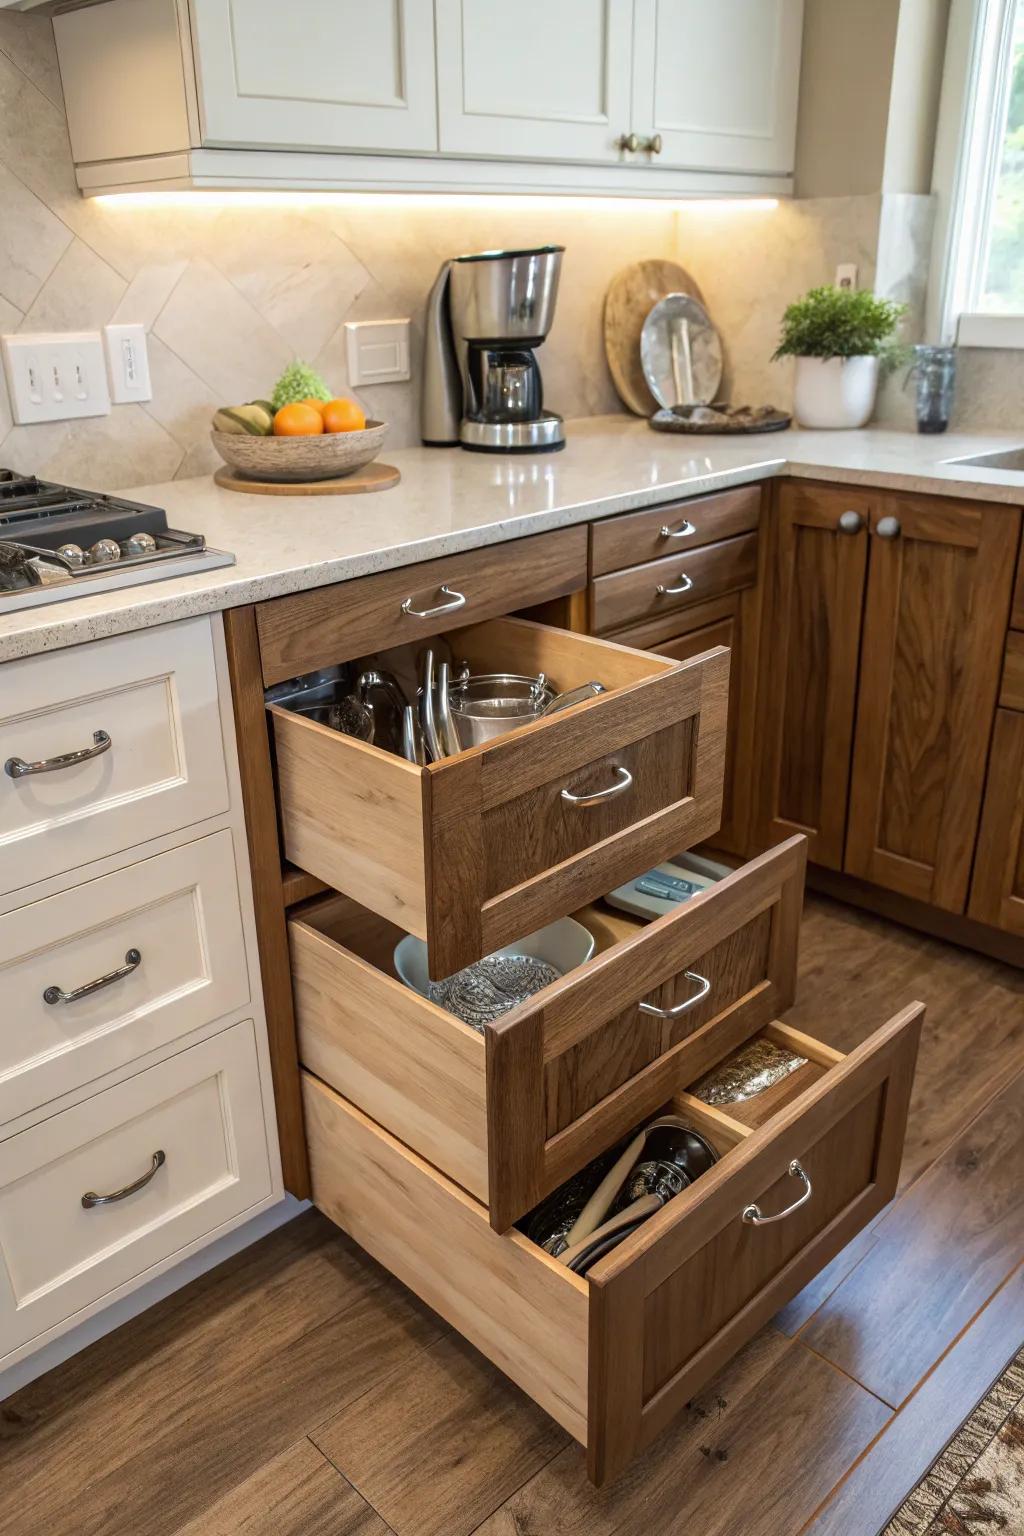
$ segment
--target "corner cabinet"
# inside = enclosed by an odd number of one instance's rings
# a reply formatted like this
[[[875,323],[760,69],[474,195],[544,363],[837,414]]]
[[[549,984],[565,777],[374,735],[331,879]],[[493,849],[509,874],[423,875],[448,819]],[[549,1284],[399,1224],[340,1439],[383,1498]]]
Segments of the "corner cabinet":
[[[758,776],[755,843],[764,847],[796,831],[807,832],[813,862],[948,913],[965,914],[982,811],[989,746],[999,690],[1022,512],[1015,507],[796,482],[780,485],[773,510],[758,689],[758,732],[763,754]],[[1014,831],[1013,764],[1020,756],[1012,718],[998,729],[981,837],[989,876],[979,885],[978,867],[968,915],[1001,926],[1000,905],[1016,900],[1017,864],[1005,852]],[[1011,645],[1004,670],[1015,677]]]
[[[521,0],[513,7],[482,0],[395,0],[388,4],[292,0],[284,25],[279,0],[98,0],[53,18],[78,184],[85,193],[152,188],[268,186],[288,188],[603,193],[667,197],[695,193],[786,193],[792,188],[803,0],[590,0]]]

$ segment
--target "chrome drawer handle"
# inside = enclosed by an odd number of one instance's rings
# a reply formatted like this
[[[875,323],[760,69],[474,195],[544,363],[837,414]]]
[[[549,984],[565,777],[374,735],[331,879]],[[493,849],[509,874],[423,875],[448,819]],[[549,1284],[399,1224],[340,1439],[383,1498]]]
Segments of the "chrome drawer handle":
[[[566,788],[562,789],[560,793],[563,800],[574,806],[587,807],[607,801],[627,791],[633,783],[632,774],[622,766],[615,768],[616,782],[605,789],[588,794],[576,795]]]
[[[660,536],[667,539],[679,539],[689,537],[696,533],[696,527],[690,520],[685,519],[680,528],[674,531],[670,529],[668,525],[663,525],[660,529]]]
[[[812,1183],[798,1160],[792,1160],[787,1171],[789,1176],[801,1180],[804,1186],[804,1191],[796,1201],[775,1215],[764,1216],[757,1204],[751,1204],[745,1207],[742,1213],[742,1221],[748,1224],[761,1225],[774,1223],[786,1219],[810,1200],[812,1193]]]
[[[645,1014],[664,1019],[674,1018],[686,1012],[707,996],[711,988],[711,980],[691,971],[684,971],[684,977],[697,984],[698,989],[693,995],[671,1008],[666,1009],[641,1001],[638,1009]]]
[[[92,1191],[87,1192],[81,1196],[81,1204],[85,1209],[118,1202],[137,1192],[149,1184],[159,1169],[166,1161],[166,1156],[163,1150],[159,1149],[152,1154],[152,1166],[141,1177],[126,1187],[108,1194],[98,1194]]]
[[[108,751],[112,745],[112,740],[109,734],[101,729],[93,733],[93,746],[66,753],[47,759],[29,763],[18,757],[11,757],[4,764],[5,774],[14,779],[54,771],[70,767],[96,757]]]
[[[127,976],[136,970],[141,962],[142,957],[139,949],[131,948],[126,952],[124,965],[70,991],[66,991],[58,985],[48,986],[43,993],[44,1002],[51,1005],[75,1002],[98,991]]]
[[[401,605],[401,612],[406,615],[423,619],[431,619],[458,610],[466,604],[467,600],[465,595],[456,591],[445,585],[441,585],[438,590],[443,595],[452,600],[443,604],[423,610],[417,610],[412,607],[412,597],[406,598]]]
[[[693,588],[695,582],[687,575],[681,572],[679,584],[675,586],[667,586],[663,584],[658,584],[656,590],[659,595],[679,595],[687,592]]]

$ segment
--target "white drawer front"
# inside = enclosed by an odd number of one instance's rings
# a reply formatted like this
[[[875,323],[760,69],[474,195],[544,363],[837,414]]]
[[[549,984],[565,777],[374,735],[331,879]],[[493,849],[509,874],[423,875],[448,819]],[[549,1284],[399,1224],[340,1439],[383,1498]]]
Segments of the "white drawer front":
[[[272,1191],[253,1024],[246,1021],[0,1144],[0,1358],[22,1345],[255,1204]],[[113,1203],[83,1207],[82,1196],[117,1192],[148,1173],[158,1152],[165,1158],[145,1186]]]
[[[218,705],[217,678],[210,619],[202,617],[12,662],[4,666],[0,713],[0,892],[11,891],[227,810],[229,801]],[[110,737],[110,748],[82,761],[41,773],[18,774],[18,764],[42,762],[94,747],[97,731]]]
[[[247,1003],[249,988],[231,832],[225,830],[0,916],[0,1123],[8,1121]],[[45,996],[53,988],[68,994],[118,970],[126,972],[98,990],[50,1004]]]

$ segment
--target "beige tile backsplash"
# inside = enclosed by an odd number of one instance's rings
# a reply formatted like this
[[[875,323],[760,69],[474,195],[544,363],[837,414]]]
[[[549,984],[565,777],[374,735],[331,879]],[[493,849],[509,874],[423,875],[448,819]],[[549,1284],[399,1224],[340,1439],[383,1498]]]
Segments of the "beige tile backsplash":
[[[862,284],[879,283],[919,304],[925,217],[920,206],[906,210],[907,234],[877,196],[791,202],[771,211],[708,206],[431,201],[239,203],[213,198],[181,204],[103,203],[81,199],[74,182],[50,24],[45,18],[0,13],[0,330],[96,328],[111,320],[142,322],[148,329],[154,398],[143,406],[114,406],[109,417],[15,428],[0,380],[0,463],[107,489],[207,472],[219,463],[209,442],[209,418],[216,405],[267,394],[280,370],[297,355],[313,363],[338,392],[346,392],[344,321],[411,315],[413,382],[358,391],[368,412],[392,423],[391,446],[416,442],[421,328],[424,301],[442,259],[463,249],[559,241],[567,246],[555,325],[541,355],[547,404],[570,417],[620,410],[604,357],[601,307],[609,281],[622,266],[647,256],[675,257],[696,278],[725,343],[728,389],[734,401],[789,403],[791,367],[770,362],[783,306],[807,287],[830,278],[838,260],[858,262]],[[998,376],[1005,387],[1011,366],[1004,364]]]

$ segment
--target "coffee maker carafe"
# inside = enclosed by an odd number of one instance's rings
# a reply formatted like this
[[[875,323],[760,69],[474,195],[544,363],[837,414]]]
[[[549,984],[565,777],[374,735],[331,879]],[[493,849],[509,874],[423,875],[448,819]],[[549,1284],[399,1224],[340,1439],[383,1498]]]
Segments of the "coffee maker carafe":
[[[545,339],[553,319],[563,247],[549,246],[525,250],[485,252],[454,258],[443,265],[428,300],[420,433],[426,445],[459,445],[470,450],[502,453],[553,451],[565,445],[563,418],[544,409],[542,382],[535,351]]]

